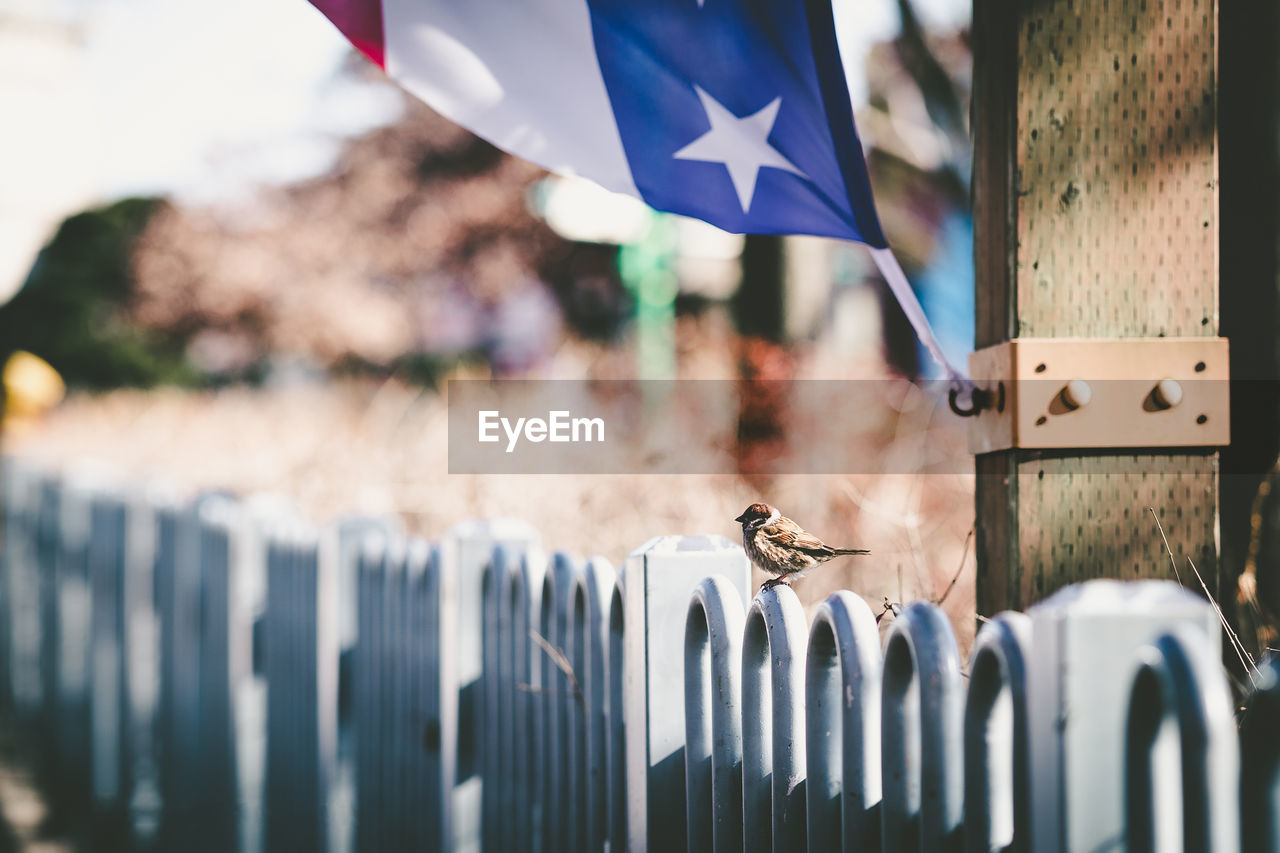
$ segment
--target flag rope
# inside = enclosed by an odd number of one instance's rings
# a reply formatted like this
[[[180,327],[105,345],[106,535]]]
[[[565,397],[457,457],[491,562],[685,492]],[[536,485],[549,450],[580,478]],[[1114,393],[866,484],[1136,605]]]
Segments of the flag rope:
[[[932,357],[944,369],[951,387],[963,391],[973,391],[973,381],[949,361],[943,351],[917,297],[891,248],[877,248],[868,246],[872,257],[910,323],[917,337]]]

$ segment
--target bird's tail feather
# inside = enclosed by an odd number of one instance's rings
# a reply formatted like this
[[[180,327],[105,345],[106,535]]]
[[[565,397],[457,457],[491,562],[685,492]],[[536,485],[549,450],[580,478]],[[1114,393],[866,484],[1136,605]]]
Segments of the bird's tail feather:
[[[834,554],[838,556],[849,555],[866,555],[870,554],[870,551],[865,549],[837,549],[833,549]]]

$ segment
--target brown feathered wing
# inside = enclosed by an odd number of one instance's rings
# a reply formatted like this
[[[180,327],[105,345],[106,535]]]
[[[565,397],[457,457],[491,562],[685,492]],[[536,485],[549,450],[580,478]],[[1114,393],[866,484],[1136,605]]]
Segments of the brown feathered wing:
[[[770,542],[781,546],[794,548],[816,557],[827,557],[868,553],[860,549],[839,549],[829,546],[786,517],[781,517],[776,522],[760,527],[757,535],[762,535]]]

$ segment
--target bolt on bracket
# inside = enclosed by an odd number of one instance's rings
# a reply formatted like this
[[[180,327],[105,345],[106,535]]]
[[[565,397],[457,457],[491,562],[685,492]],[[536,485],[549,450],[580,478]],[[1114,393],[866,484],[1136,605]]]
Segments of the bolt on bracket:
[[[1078,338],[1018,338],[974,352],[968,361],[977,390],[974,400],[983,404],[970,421],[969,449],[976,455],[1010,448],[1041,449],[1211,447],[1229,444],[1229,350],[1227,338],[1182,338],[1090,339]]]

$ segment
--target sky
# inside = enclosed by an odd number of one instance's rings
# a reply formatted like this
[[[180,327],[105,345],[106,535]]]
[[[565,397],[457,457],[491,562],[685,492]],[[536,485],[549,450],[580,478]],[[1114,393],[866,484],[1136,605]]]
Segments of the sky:
[[[345,138],[395,119],[402,105],[395,90],[358,83],[338,72],[350,53],[345,39],[304,0],[0,0],[0,112],[5,130],[0,136],[0,299],[6,299],[22,281],[34,255],[63,217],[88,206],[135,194],[167,194],[189,203],[213,203],[241,199],[265,183],[281,183],[321,174],[331,165]],[[900,24],[895,0],[840,0],[834,5],[855,103],[866,99],[861,59],[872,44],[893,36]],[[924,23],[948,30],[967,21],[970,0],[915,0]]]

